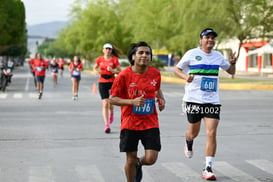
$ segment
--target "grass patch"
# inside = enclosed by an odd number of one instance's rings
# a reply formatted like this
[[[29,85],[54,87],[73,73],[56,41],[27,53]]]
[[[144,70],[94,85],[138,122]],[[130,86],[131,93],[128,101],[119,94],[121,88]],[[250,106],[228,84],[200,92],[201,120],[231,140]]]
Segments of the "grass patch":
[[[246,84],[256,84],[269,85],[273,85],[273,81],[272,80],[268,80],[247,78],[239,78],[235,76],[235,78],[233,79],[229,77],[220,77],[220,83],[234,83],[241,84],[239,83]],[[166,76],[175,78],[179,78],[175,76],[174,73],[170,72],[161,72],[161,73],[162,76]]]
[[[271,80],[254,79],[248,78],[236,78],[236,76],[233,80],[232,78],[220,77],[220,83],[235,83],[250,84],[256,84],[271,85],[273,84],[273,81]]]

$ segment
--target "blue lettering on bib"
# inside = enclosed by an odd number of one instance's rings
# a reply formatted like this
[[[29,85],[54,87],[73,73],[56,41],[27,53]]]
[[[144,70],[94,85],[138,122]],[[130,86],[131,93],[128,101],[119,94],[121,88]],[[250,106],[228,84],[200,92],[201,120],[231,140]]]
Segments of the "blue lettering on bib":
[[[137,106],[133,106],[133,113],[135,114],[144,115],[148,115],[153,113],[154,111],[155,99],[153,98],[151,99],[145,99],[145,103],[143,107]]]
[[[36,69],[39,73],[40,72],[42,71],[42,67],[36,67]]]
[[[217,88],[217,78],[214,78],[202,77],[201,84],[201,89],[202,91],[211,92],[215,92]]]
[[[72,75],[75,76],[79,76],[80,74],[80,72],[76,70],[73,70]]]

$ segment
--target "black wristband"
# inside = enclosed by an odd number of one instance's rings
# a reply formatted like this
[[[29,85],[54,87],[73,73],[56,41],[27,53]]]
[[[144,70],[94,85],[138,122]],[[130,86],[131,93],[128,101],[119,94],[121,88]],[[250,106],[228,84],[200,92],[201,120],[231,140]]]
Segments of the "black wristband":
[[[231,65],[235,65],[236,63],[235,61],[234,63],[230,63]]]

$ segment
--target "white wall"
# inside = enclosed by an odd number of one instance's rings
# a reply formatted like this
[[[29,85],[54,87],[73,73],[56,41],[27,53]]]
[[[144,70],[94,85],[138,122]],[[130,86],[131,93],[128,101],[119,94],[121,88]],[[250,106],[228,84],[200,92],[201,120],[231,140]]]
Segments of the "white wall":
[[[216,49],[224,51],[223,52],[223,56],[224,54],[225,58],[229,59],[229,54],[228,50],[232,50],[233,54],[235,51],[237,56],[238,55],[239,41],[240,40],[235,39],[232,39],[221,42],[221,43],[216,45]],[[246,52],[244,48],[241,48],[240,51],[240,55],[238,59],[237,58],[236,70],[239,71],[245,71],[246,54]]]

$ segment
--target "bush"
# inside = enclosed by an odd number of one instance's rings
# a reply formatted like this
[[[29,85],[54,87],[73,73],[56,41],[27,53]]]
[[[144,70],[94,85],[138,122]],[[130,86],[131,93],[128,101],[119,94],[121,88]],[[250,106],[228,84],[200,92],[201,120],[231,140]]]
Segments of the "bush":
[[[152,63],[151,61],[150,66],[152,66],[159,70],[163,70],[165,65],[166,64],[159,59],[157,59],[153,58]],[[128,60],[126,59],[128,61],[124,61],[125,59],[124,60],[120,60],[120,66],[122,67],[126,67],[130,66],[130,64]]]
[[[120,65],[122,67],[126,67],[130,66],[130,63],[128,62],[121,62]]]
[[[149,64],[159,70],[163,70],[165,65],[165,63],[159,59],[153,59],[151,63]]]

